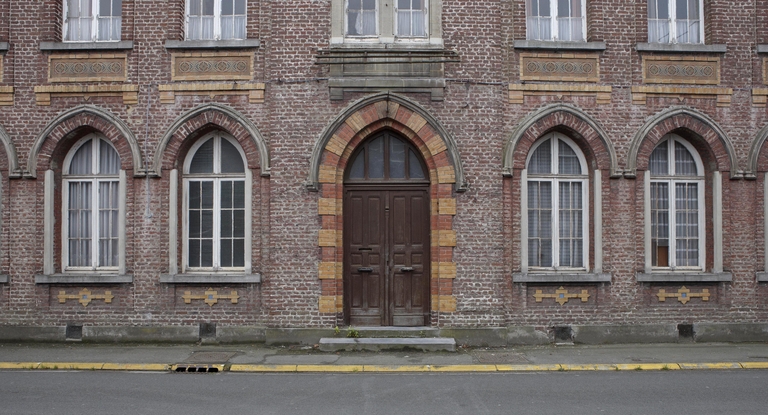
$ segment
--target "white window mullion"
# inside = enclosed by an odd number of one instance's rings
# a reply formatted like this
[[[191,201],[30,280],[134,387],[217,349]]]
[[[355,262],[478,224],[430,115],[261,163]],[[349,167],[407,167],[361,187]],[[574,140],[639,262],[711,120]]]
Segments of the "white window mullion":
[[[554,179],[550,181],[551,185],[551,207],[552,205],[551,214],[551,235],[550,235],[552,242],[551,252],[552,258],[552,267],[557,270],[560,265],[559,261],[560,257],[560,236],[559,231],[560,225],[559,217],[560,213],[559,196],[560,189],[559,188],[559,180]]]
[[[676,0],[669,0],[668,4],[669,16],[669,33],[670,43],[676,43],[677,37],[676,11]]]
[[[100,213],[101,207],[99,201],[101,190],[100,182],[95,179],[90,181],[92,190],[91,195],[91,248],[90,252],[91,258],[91,268],[94,269],[98,268],[99,264],[99,242],[101,230],[99,228]],[[93,147],[97,147],[95,144]]]
[[[91,29],[91,41],[94,42],[98,40],[98,30],[99,20],[100,10],[99,12],[100,0],[93,0],[92,4]]]
[[[213,221],[212,219],[213,226],[212,234],[213,238],[212,245],[212,265],[215,270],[220,270],[221,268],[220,252],[221,248],[221,201],[221,179],[213,179]]]
[[[213,32],[213,38],[216,40],[221,40],[222,37],[221,32],[221,18],[222,14],[221,5],[221,0],[214,0],[214,10],[213,25],[214,23]]]
[[[668,245],[669,243],[668,251],[669,265],[672,270],[676,269],[677,263],[676,264],[677,254],[677,235],[676,231],[677,225],[677,189],[675,181],[667,180],[668,186],[667,185],[668,208],[669,236]],[[670,170],[674,169],[674,158],[670,169]],[[672,144],[670,147],[674,147]]]
[[[558,0],[550,0],[550,14],[551,36],[553,40],[559,40],[559,25],[557,20],[558,14]]]

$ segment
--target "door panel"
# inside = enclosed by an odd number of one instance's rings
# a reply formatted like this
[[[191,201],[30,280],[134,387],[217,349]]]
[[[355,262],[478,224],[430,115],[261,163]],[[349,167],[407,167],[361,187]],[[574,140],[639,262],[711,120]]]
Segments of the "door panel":
[[[418,189],[390,190],[345,189],[344,260],[345,313],[351,325],[380,325],[417,326],[429,324],[429,233],[430,229],[428,192],[426,188]]]

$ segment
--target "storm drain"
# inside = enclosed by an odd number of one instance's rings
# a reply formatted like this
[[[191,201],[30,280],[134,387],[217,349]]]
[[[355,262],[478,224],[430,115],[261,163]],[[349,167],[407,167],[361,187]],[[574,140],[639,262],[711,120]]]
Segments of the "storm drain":
[[[202,351],[195,352],[188,358],[184,362],[173,365],[170,370],[179,373],[218,373],[226,370],[228,360],[237,354],[237,352],[211,352]]]

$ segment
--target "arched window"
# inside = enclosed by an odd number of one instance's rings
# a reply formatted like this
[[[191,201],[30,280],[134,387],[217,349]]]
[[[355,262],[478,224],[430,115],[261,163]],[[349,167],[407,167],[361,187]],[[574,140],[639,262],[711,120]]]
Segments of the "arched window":
[[[535,143],[527,161],[525,185],[527,189],[525,207],[527,226],[527,256],[528,266],[532,269],[571,269],[586,270],[588,266],[588,178],[586,161],[582,153],[573,141],[558,133],[552,133]]]
[[[696,150],[687,141],[676,135],[670,134],[662,139],[652,153],[649,161],[650,181],[651,246],[651,264],[654,268],[667,269],[685,269],[702,270],[704,266],[705,245],[704,228],[704,170],[702,162]]]
[[[348,172],[347,182],[364,181],[370,182],[383,181],[428,181],[425,168],[421,163],[420,158],[413,147],[394,135],[385,133],[361,145],[361,147],[353,157]]]
[[[78,142],[67,155],[64,163],[62,200],[64,223],[62,227],[63,240],[62,247],[63,269],[68,270],[117,270],[120,262],[120,245],[121,219],[120,180],[121,161],[117,152],[108,141],[96,135],[89,135]]]
[[[184,245],[185,269],[189,271],[216,271],[223,270],[244,271],[250,262],[250,194],[245,165],[245,158],[237,142],[231,137],[217,131],[200,139],[191,149],[184,165]]]

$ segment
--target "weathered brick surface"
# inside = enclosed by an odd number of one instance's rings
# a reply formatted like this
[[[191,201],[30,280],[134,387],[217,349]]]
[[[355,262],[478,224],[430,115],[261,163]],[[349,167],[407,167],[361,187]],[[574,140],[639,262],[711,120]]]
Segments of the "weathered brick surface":
[[[68,83],[75,86],[137,86],[138,103],[124,102],[123,96],[52,94],[50,105],[37,105],[34,87],[48,85],[49,55],[65,52],[40,52],[40,42],[61,41],[61,0],[28,2],[0,0],[0,41],[11,44],[3,59],[1,86],[14,87],[13,106],[0,106],[0,126],[6,131],[24,175],[10,171],[9,152],[0,149],[0,273],[10,276],[10,283],[0,286],[0,324],[50,326],[76,322],[88,325],[193,325],[200,322],[278,327],[331,327],[343,321],[341,266],[343,262],[343,170],[353,151],[367,136],[384,127],[399,131],[424,154],[432,185],[432,323],[444,326],[473,326],[727,322],[765,321],[768,317],[767,284],[756,282],[755,272],[764,271],[763,186],[768,166],[768,149],[758,147],[756,172],[749,164],[753,144],[768,121],[766,108],[752,105],[752,88],[765,87],[762,56],[756,46],[768,43],[768,0],[705,1],[706,44],[727,44],[727,53],[692,55],[720,59],[721,76],[719,85],[643,84],[642,56],[634,45],[647,41],[646,1],[588,0],[588,41],[606,41],[606,50],[598,52],[600,75],[598,82],[526,82],[524,92],[510,101],[510,85],[520,85],[520,53],[552,53],[513,49],[514,40],[525,39],[525,1],[443,1],[442,25],[445,48],[458,54],[460,62],[446,63],[444,101],[431,101],[429,93],[401,93],[414,108],[381,100],[343,120],[339,117],[367,93],[346,91],[343,100],[329,100],[329,66],[317,62],[318,51],[330,47],[331,0],[248,1],[248,37],[261,40],[261,47],[242,51],[254,53],[253,78],[241,83],[265,84],[263,104],[244,95],[218,95],[201,86],[173,96],[173,104],[161,103],[160,85],[171,85],[171,52],[164,47],[166,40],[183,40],[184,1],[123,0],[123,39],[135,42],[132,51],[98,51],[93,54],[126,54],[127,82]],[[180,169],[193,140],[215,128],[226,130],[240,142],[253,175],[252,232],[252,269],[263,276],[260,284],[215,284],[221,294],[236,289],[241,297],[236,305],[222,299],[213,307],[198,301],[185,305],[183,291],[203,292],[208,286],[160,283],[160,275],[168,272],[170,169]],[[114,144],[128,173],[126,262],[133,284],[65,286],[69,291],[110,289],[116,297],[110,305],[96,300],[86,308],[71,300],[61,305],[56,298],[60,285],[34,284],[43,267],[44,170],[56,170],[56,194],[60,199],[62,162],[73,142],[97,130]],[[552,293],[562,284],[512,283],[512,274],[520,272],[520,172],[535,141],[552,130],[566,134],[578,144],[588,160],[591,187],[595,168],[602,174],[603,271],[611,274],[611,283],[575,283],[566,286],[573,291],[589,290],[590,301],[572,300],[562,306],[549,299],[537,304],[532,296],[537,288]],[[723,259],[732,283],[650,284],[635,280],[644,267],[643,174],[655,144],[668,132],[680,133],[694,144],[705,162],[707,267],[713,267],[712,172],[723,172]],[[502,177],[503,147],[525,117],[552,103],[567,103],[584,112],[605,134],[565,111],[539,119],[523,133],[511,157],[512,177]],[[269,151],[269,177],[254,139],[238,120],[211,109],[169,130],[186,113],[208,103],[224,104],[256,126]],[[135,165],[129,143],[108,120],[85,113],[52,125],[57,116],[87,103],[124,122],[136,139],[144,170]],[[659,120],[637,148],[637,159],[629,161],[633,137],[652,117],[679,106],[707,116],[714,126],[683,114]],[[672,298],[660,303],[655,295],[660,287],[670,292],[684,285],[696,293],[707,287],[712,295],[707,303],[696,298],[685,305]],[[307,185],[315,144],[332,124],[337,127],[318,158],[319,192],[311,192]],[[61,202],[55,209],[55,268],[61,270]],[[697,88],[661,94],[650,93],[633,103],[632,87]],[[455,193],[456,163],[462,165],[469,190]],[[729,101],[701,93],[713,87],[733,90]],[[454,139],[459,160],[452,160],[440,129]],[[618,171],[612,176],[606,141],[614,147]],[[621,173],[630,164],[637,167],[636,176]],[[594,245],[594,222],[590,213],[590,245]],[[28,162],[33,151],[38,163],[32,172]],[[419,106],[435,123],[413,112]],[[744,171],[756,174],[756,180],[741,178]],[[151,172],[155,158],[160,160],[158,171]],[[594,192],[590,192],[590,206],[594,213]],[[669,53],[644,53],[664,58]],[[574,93],[574,85],[589,93]]]

